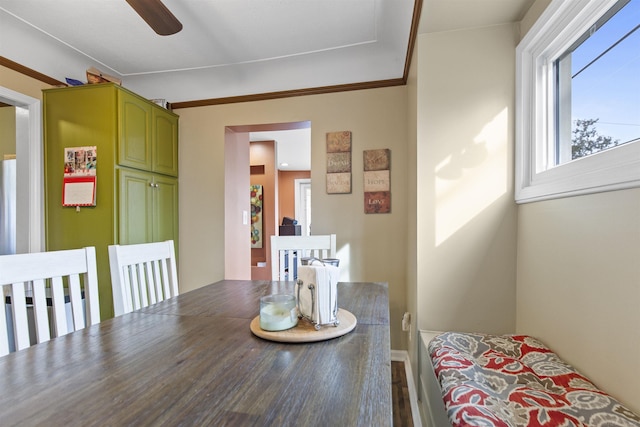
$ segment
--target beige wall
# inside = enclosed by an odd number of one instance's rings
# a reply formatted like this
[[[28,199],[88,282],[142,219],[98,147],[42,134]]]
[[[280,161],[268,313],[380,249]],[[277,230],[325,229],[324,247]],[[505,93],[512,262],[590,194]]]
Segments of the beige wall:
[[[341,260],[342,280],[389,282],[392,329],[392,349],[406,348],[405,335],[401,331],[401,316],[405,309],[407,234],[406,230],[407,208],[407,99],[406,86],[368,90],[177,110],[180,117],[180,284],[183,292],[224,278],[224,138],[226,126],[311,121],[312,234],[337,234],[338,256]],[[363,176],[363,149],[391,148],[392,213],[364,215]],[[326,154],[325,136],[328,131],[352,130],[352,194],[328,195],[325,188]]]
[[[640,413],[640,188],[521,205],[519,209],[518,246],[517,331],[538,337],[598,385]]]
[[[597,384],[640,414],[640,189],[632,189],[520,205],[518,212],[517,303],[517,332],[530,334],[538,337]],[[524,35],[548,5],[550,0],[537,0],[523,20],[521,30]]]
[[[551,0],[536,0],[529,9],[525,15],[520,23],[520,34],[522,38],[531,28],[539,17],[544,11],[551,2]]]
[[[411,313],[412,319],[407,346],[415,385],[419,388],[418,350],[419,340],[418,327],[420,319],[417,302],[417,293],[418,289],[417,282],[418,257],[417,244],[418,199],[417,186],[417,167],[418,163],[417,150],[418,77],[418,49],[415,47],[407,79],[407,123],[408,147],[406,168],[407,172],[407,236],[416,236],[416,238],[407,238],[407,271],[406,310]]]
[[[431,330],[481,331],[491,333],[509,333],[515,330],[516,205],[513,200],[514,49],[516,44],[516,30],[512,24],[455,32],[420,34],[417,45],[417,145],[417,305],[420,329]]]
[[[250,264],[251,250],[246,240],[237,238],[237,236],[250,236],[250,221],[244,222],[244,210],[249,219],[250,211],[250,202],[241,188],[249,188],[250,182],[250,148],[249,134],[245,132],[237,132],[229,128],[225,128],[224,169],[214,171],[223,173],[222,179],[224,183],[224,197],[220,199],[204,199],[203,203],[215,203],[208,206],[215,209],[218,214],[222,208],[224,227],[224,248],[222,254],[224,265],[224,279],[246,279],[250,277],[252,268]],[[195,254],[200,254],[199,241],[193,241],[188,250]],[[203,218],[204,223],[198,224],[210,231],[210,222]],[[199,274],[203,270],[200,268],[192,274]],[[235,256],[223,256],[227,253],[233,253]],[[216,179],[221,175],[216,172]]]
[[[42,90],[53,87],[49,85],[0,65],[0,85],[16,92],[38,99],[42,99]]]
[[[16,108],[12,106],[8,107],[0,107],[0,159],[1,161],[5,155],[16,155]]]

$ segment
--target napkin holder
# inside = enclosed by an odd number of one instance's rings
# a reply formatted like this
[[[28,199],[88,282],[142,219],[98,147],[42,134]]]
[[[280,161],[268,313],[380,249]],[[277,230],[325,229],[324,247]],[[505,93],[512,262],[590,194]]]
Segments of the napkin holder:
[[[298,266],[298,275],[296,297],[298,310],[300,317],[312,323],[316,330],[320,330],[321,326],[332,324],[335,326],[339,326],[337,296],[337,285],[339,278],[339,268],[335,266],[323,264],[319,259],[307,265]]]

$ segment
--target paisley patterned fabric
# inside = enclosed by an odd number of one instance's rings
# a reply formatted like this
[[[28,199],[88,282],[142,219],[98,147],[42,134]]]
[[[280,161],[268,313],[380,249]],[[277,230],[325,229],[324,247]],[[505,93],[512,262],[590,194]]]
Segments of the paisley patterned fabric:
[[[430,342],[428,347],[435,373],[440,385],[449,419],[453,426],[509,427],[526,426],[563,427],[582,426],[605,427],[640,427],[640,417],[625,407],[619,402],[599,389],[535,338],[523,335],[505,336],[448,332],[437,336]]]

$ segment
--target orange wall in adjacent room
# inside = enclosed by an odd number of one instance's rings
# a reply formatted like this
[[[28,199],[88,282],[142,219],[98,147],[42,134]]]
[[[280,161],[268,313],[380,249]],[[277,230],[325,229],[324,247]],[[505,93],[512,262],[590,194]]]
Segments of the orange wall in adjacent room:
[[[311,179],[311,171],[279,171],[278,174],[279,198],[278,202],[279,212],[278,224],[282,224],[282,218],[285,217],[295,218],[295,192],[294,181],[297,179]]]

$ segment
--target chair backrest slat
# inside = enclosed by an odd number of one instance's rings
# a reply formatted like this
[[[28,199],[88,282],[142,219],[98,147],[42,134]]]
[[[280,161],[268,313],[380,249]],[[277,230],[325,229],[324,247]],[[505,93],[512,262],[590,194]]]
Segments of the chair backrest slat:
[[[295,236],[271,236],[271,260],[272,280],[294,280],[297,278],[294,273],[301,264],[301,260],[305,257],[326,258],[335,258],[336,254],[336,234],[329,235]]]
[[[178,286],[174,244],[172,240],[152,243],[125,245],[109,245],[109,254],[114,305],[114,312],[116,316],[133,311],[178,295]]]
[[[153,262],[153,271],[156,294],[156,298],[159,302],[164,294],[170,294],[169,280],[162,281],[160,277],[169,277],[168,274],[167,263],[161,262]]]
[[[17,350],[21,350],[30,346],[29,330],[27,316],[27,306],[24,283],[13,283],[11,286],[11,301],[13,317],[15,348]]]
[[[47,342],[50,338],[49,319],[47,307],[45,284],[43,279],[34,281],[32,288],[33,293],[32,298],[32,302],[36,335],[37,339],[37,342]],[[25,302],[25,307],[27,306]]]
[[[159,301],[163,300],[162,293],[161,280],[157,272],[156,261],[150,261],[145,263],[144,264],[145,268],[145,272],[148,282],[149,304],[154,304]]]
[[[61,315],[61,313],[65,312],[65,297],[62,277],[54,277],[51,281],[51,288],[50,286],[51,293],[52,309],[54,321],[54,333],[58,336],[66,335],[69,331],[66,316]]]
[[[2,289],[3,309],[11,315],[4,318],[4,313],[0,313],[0,357],[13,350],[21,350],[30,346],[100,322],[95,247],[76,249],[0,256],[0,285]],[[67,303],[70,309],[67,317]],[[68,294],[68,304],[65,299]]]
[[[4,289],[0,293],[1,302],[0,305],[1,312],[0,313],[0,356],[8,354],[10,350],[9,343],[9,334],[7,322],[5,314],[7,311],[7,307],[5,294]]]
[[[131,267],[134,269],[134,280],[135,290],[137,298],[135,301],[134,308],[137,309],[148,306],[148,301],[146,285],[147,285],[145,272],[144,263],[137,263],[136,265]]]
[[[79,275],[70,275],[69,278],[70,285],[69,288],[69,296],[71,303],[71,307],[73,322],[73,330],[77,330],[85,327],[83,312],[81,302],[81,298],[80,279]]]

